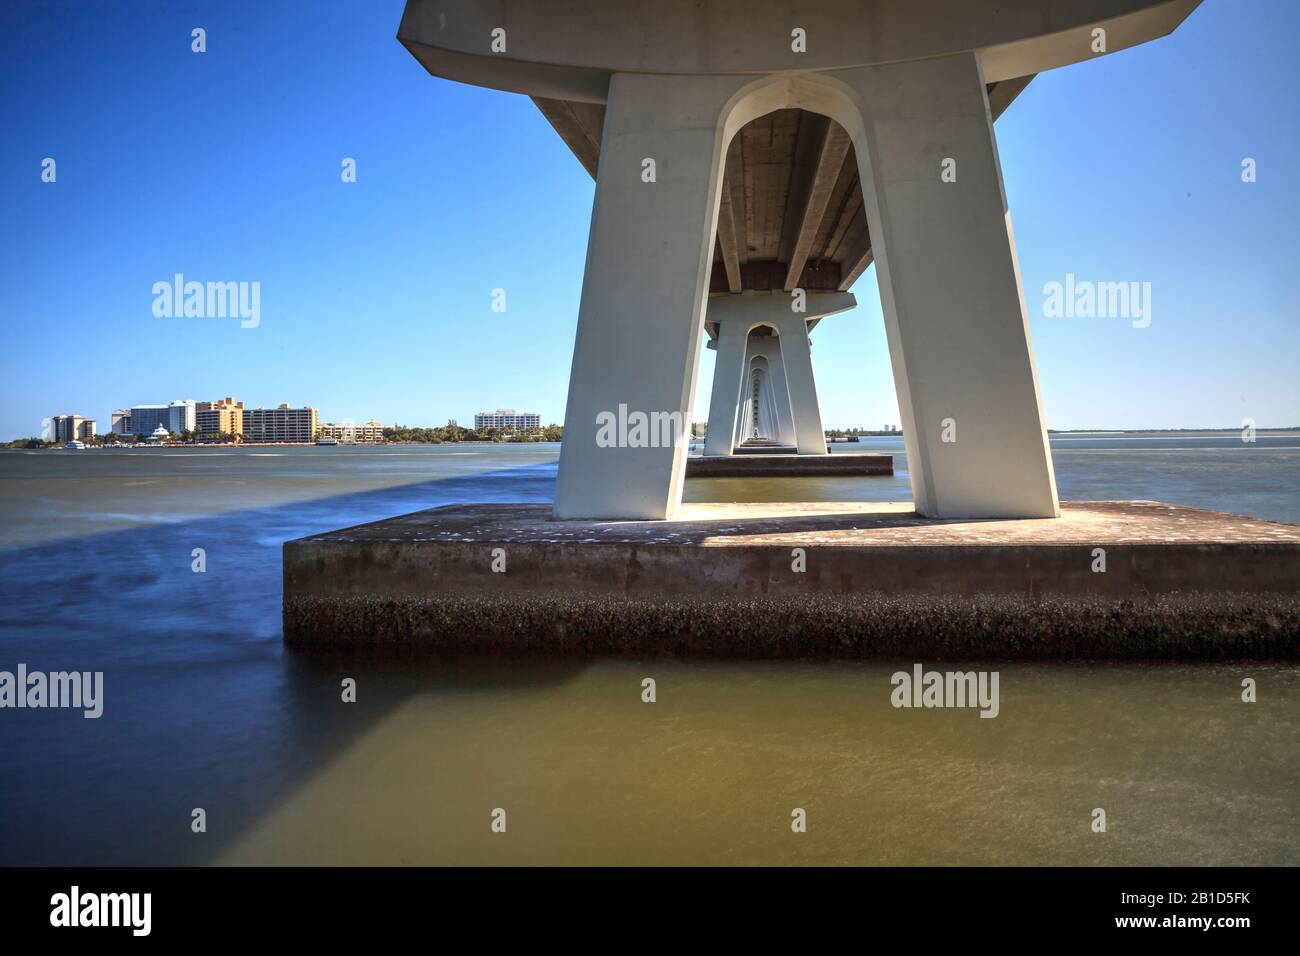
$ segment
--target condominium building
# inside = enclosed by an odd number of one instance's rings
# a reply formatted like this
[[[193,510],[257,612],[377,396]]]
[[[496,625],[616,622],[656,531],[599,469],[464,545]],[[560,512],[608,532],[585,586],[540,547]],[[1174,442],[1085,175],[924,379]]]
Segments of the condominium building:
[[[132,434],[131,415],[129,410],[121,409],[112,411],[111,420],[110,431],[115,434],[120,435]]]
[[[195,430],[205,436],[211,437],[221,434],[239,437],[244,434],[244,404],[229,397],[213,402],[200,402],[196,404],[195,418],[196,422]]]
[[[317,429],[317,409],[312,407],[290,408],[286,403],[271,409],[260,408],[243,410],[244,440],[251,442],[311,442],[315,440]]]
[[[122,434],[152,435],[160,426],[170,433],[178,435],[187,431],[193,431],[196,426],[196,402],[192,400],[178,400],[165,404],[148,403],[132,406],[128,412],[114,411],[114,430]]]
[[[317,427],[317,438],[333,439],[341,443],[364,442],[379,442],[384,440],[383,430],[384,426],[376,420],[372,420],[365,424],[345,423],[322,423]]]
[[[475,414],[475,431],[494,429],[512,433],[538,430],[542,427],[540,414],[531,412],[517,412],[512,408],[502,408],[495,411],[486,411]]]
[[[53,437],[56,442],[67,442],[75,440],[80,440],[84,441],[96,437],[96,420],[84,418],[78,414],[56,416],[52,417],[53,431]]]
[[[129,425],[127,433],[148,436],[152,434],[160,425],[169,430],[170,417],[169,406],[165,404],[141,404],[131,407],[128,416]]]
[[[57,415],[50,418],[51,426],[50,436],[54,442],[66,442],[77,438],[76,432],[83,418],[78,415]]]

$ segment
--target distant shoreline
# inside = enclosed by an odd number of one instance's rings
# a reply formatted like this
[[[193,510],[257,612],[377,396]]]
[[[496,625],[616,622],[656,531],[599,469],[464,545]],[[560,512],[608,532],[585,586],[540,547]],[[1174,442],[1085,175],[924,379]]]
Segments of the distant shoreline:
[[[1244,429],[1240,427],[1230,428],[1161,428],[1139,429],[1047,429],[1048,434],[1144,434],[1200,432],[1209,433],[1239,433]],[[1295,432],[1300,431],[1300,426],[1269,427],[1261,426],[1255,426],[1256,433],[1263,432]]]
[[[467,445],[472,446],[495,445],[559,444],[559,441],[495,441],[480,440],[404,441],[339,442],[334,445],[318,445],[316,441],[306,442],[213,442],[148,444],[144,442],[119,445],[86,444],[85,449],[120,448],[130,449],[145,448],[242,448],[279,447],[359,447],[437,445]],[[1047,435],[1142,435],[1175,434],[1240,434],[1243,428],[1169,428],[1113,429],[1090,428],[1086,429],[1047,429]],[[825,434],[828,439],[850,438],[903,437],[903,431],[858,431],[830,430]],[[22,444],[37,440],[29,438],[0,443],[0,450],[40,450],[45,449],[66,450],[64,443]],[[1267,427],[1255,426],[1255,434],[1284,433],[1300,433],[1300,426]],[[691,443],[703,442],[704,436],[692,436]]]

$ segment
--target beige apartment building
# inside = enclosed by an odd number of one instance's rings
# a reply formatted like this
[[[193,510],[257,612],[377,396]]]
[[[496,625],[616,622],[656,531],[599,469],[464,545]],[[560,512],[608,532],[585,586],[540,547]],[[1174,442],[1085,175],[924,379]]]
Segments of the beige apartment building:
[[[223,434],[234,436],[238,440],[244,435],[244,402],[236,402],[231,396],[214,402],[199,402],[196,406],[196,430],[203,435],[212,436]]]

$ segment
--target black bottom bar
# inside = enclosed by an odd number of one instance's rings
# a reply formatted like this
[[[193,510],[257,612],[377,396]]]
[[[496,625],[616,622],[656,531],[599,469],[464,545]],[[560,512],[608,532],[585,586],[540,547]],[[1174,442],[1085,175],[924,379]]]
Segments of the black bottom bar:
[[[148,894],[148,938],[209,943],[283,937],[300,943],[390,938],[496,943],[517,933],[537,942],[579,937],[607,928],[618,934],[603,937],[609,944],[636,939],[664,944],[719,935],[813,942],[832,929],[864,942],[904,933],[925,950],[937,939],[961,939],[982,949],[1001,940],[1096,938],[1175,941],[1207,939],[1229,945],[1294,929],[1294,869],[1209,868],[1129,869],[540,870],[510,869],[9,869],[0,870],[0,909],[6,942],[35,937],[52,940],[74,934],[80,946],[131,939],[144,924],[142,895],[137,909],[119,895],[104,906],[102,894]],[[117,927],[53,926],[52,918],[69,922],[73,886],[80,904],[78,923],[99,912],[118,917]]]

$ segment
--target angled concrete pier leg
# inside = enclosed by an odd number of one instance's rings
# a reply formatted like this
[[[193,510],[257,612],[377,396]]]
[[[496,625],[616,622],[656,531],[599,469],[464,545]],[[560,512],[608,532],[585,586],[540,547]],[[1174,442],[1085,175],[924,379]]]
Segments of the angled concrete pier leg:
[[[981,68],[974,52],[841,73],[836,76],[854,89],[864,125],[854,133],[916,506],[921,514],[946,517],[1053,517],[1059,512],[1013,238]]]
[[[716,355],[704,454],[711,456],[730,456],[733,450],[733,436],[738,424],[742,385],[747,365],[747,330],[741,323],[727,322],[719,325]]]
[[[721,182],[724,105],[743,80],[722,77],[615,74],[610,83],[556,491],[555,515],[562,518],[664,519],[680,504],[692,402]],[[613,443],[607,423],[613,418],[619,423]],[[649,427],[637,429],[638,420],[649,420]]]
[[[779,328],[785,373],[793,413],[797,450],[799,454],[827,454],[828,450],[822,425],[811,356],[810,343],[805,316],[796,314],[781,318]]]

